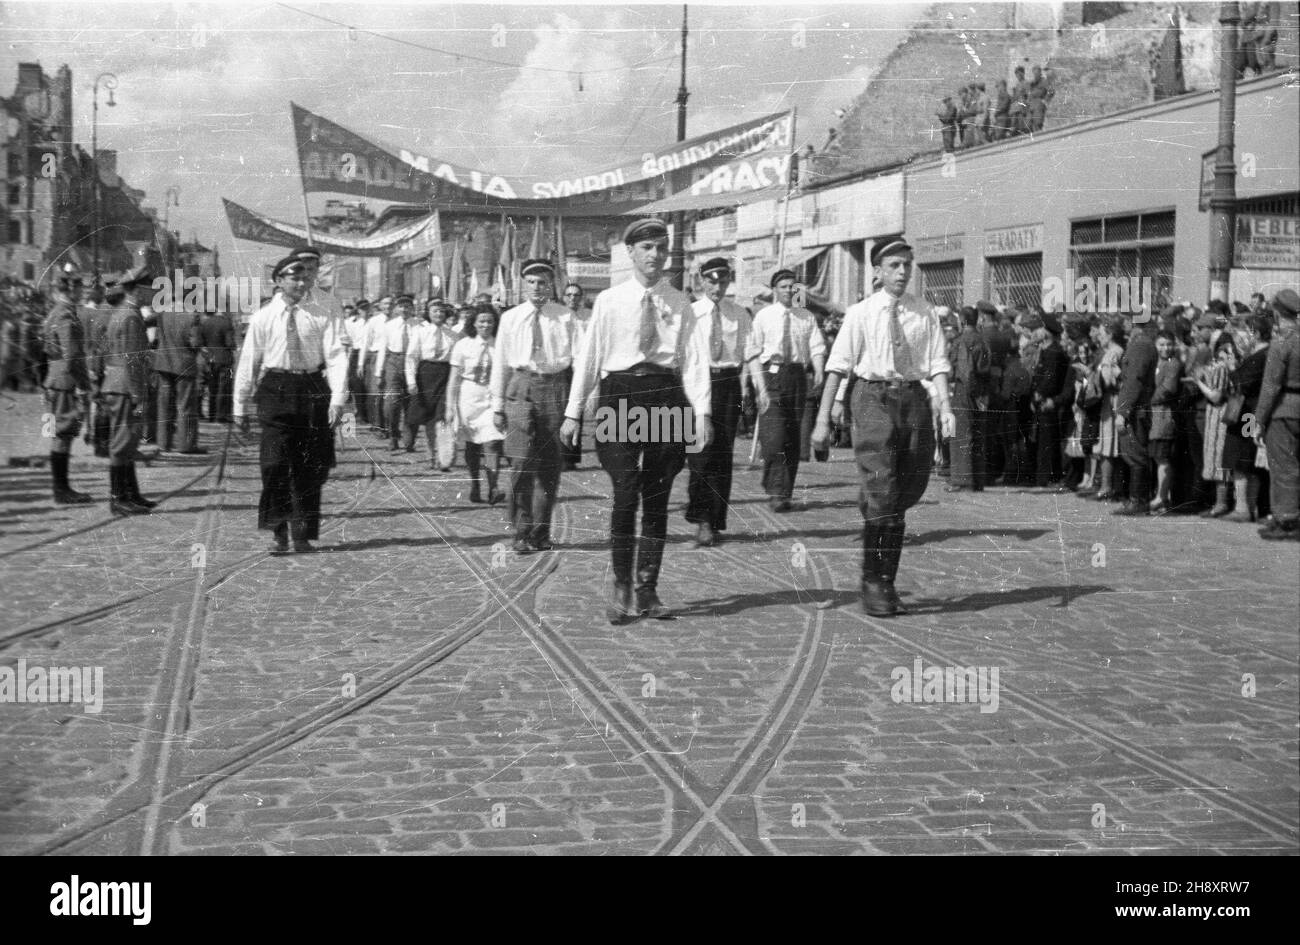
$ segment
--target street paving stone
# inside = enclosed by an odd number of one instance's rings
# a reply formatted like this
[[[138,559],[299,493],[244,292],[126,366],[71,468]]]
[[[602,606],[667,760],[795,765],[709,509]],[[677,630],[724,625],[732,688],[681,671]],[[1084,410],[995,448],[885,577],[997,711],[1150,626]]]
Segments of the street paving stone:
[[[863,615],[857,601],[859,515],[851,454],[802,466],[795,513],[772,514],[738,443],[735,505],[726,542],[693,550],[681,511],[687,475],[678,478],[660,593],[677,618],[613,627],[604,619],[609,481],[592,463],[565,476],[556,514],[557,552],[521,557],[510,552],[503,507],[470,506],[464,470],[439,475],[418,455],[392,454],[367,431],[346,440],[325,495],[327,516],[318,555],[270,557],[256,525],[256,438],[235,436],[224,468],[218,449],[200,464],[158,460],[140,474],[146,492],[165,499],[153,516],[111,520],[94,460],[78,457],[77,484],[101,497],[94,507],[53,507],[44,470],[0,469],[0,571],[5,586],[0,665],[103,667],[104,705],[98,715],[71,704],[0,704],[0,851],[187,854],[499,854],[1297,853],[1297,732],[1300,547],[1263,544],[1249,527],[1179,516],[1124,521],[1077,497],[1004,489],[945,496],[938,479],[910,516],[899,586],[912,614],[886,621]],[[997,672],[997,704],[895,701],[895,675],[923,667],[983,667]],[[223,441],[223,428],[204,424],[205,442]]]

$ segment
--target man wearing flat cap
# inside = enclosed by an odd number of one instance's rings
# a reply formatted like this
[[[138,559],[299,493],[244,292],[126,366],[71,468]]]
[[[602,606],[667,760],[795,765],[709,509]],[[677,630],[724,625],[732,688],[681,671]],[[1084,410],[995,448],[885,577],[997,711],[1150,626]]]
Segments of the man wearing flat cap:
[[[829,438],[831,409],[842,378],[854,374],[851,409],[853,445],[860,477],[860,508],[863,518],[862,606],[869,615],[885,617],[905,613],[894,583],[900,561],[906,513],[925,493],[933,463],[934,441],[931,396],[940,419],[941,436],[952,438],[957,424],[950,405],[948,379],[951,369],[939,320],[927,303],[905,292],[914,263],[911,248],[900,235],[877,241],[870,257],[880,289],[848,309],[826,366],[828,374],[813,439],[814,447],[824,448]],[[927,381],[933,394],[921,383]]]
[[[524,286],[524,301],[503,314],[495,342],[490,384],[495,425],[505,435],[504,450],[512,465],[508,502],[508,514],[514,535],[513,550],[520,555],[552,549],[551,521],[564,463],[560,433],[564,422],[571,367],[575,351],[575,324],[567,307],[553,300],[554,266],[546,259],[531,259],[523,261],[520,271]]]
[[[272,554],[285,554],[291,542],[296,553],[314,552],[311,542],[319,537],[321,490],[334,461],[333,430],[341,418],[347,398],[347,349],[343,342],[343,320],[316,303],[305,301],[312,277],[306,264],[291,256],[276,263],[271,275],[280,291],[253,316],[241,351],[235,380],[234,413],[243,432],[248,432],[254,409],[261,427],[260,450],[262,489],[259,500],[258,527],[273,532]]]
[[[123,293],[107,324],[102,341],[104,379],[101,388],[103,401],[110,420],[109,444],[111,513],[118,516],[148,513],[157,503],[147,499],[140,493],[135,466],[138,445],[143,435],[145,401],[148,395],[150,352],[142,307],[152,294],[153,270],[146,254],[137,254],[133,266],[114,280],[115,287]]]
[[[1256,421],[1266,448],[1269,467],[1272,522],[1259,533],[1266,540],[1300,540],[1300,332],[1297,328],[1297,318],[1300,313],[1300,296],[1294,290],[1284,289],[1273,296],[1272,307],[1277,326],[1267,357],[1260,394],[1256,406]]]
[[[361,359],[362,382],[365,388],[364,398],[367,404],[368,421],[372,430],[382,437],[387,436],[383,410],[381,381],[375,377],[375,367],[383,341],[383,330],[388,321],[392,305],[392,297],[385,295],[375,303],[367,320]]]
[[[1064,440],[1063,415],[1073,391],[1073,382],[1069,359],[1060,342],[1063,327],[1058,317],[1052,313],[1042,313],[1042,326],[1038,331],[1040,346],[1031,381],[1031,399],[1033,408],[1036,449],[1036,485],[1041,488],[1053,487],[1063,491],[1063,444]]]
[[[755,313],[745,356],[747,360],[757,359],[760,369],[752,372],[758,398],[768,400],[768,407],[760,413],[758,433],[764,467],[762,483],[774,512],[789,512],[801,454],[801,419],[809,388],[809,373],[813,389],[822,386],[826,350],[824,338],[812,312],[794,304],[796,277],[793,271],[781,268],[769,280],[775,301]]]
[[[746,354],[752,322],[747,311],[725,297],[734,276],[728,260],[718,257],[706,261],[699,268],[705,296],[693,303],[694,316],[708,323],[713,440],[706,449],[688,455],[690,471],[686,519],[697,526],[696,547],[711,547],[726,528],[733,473],[733,450],[742,397],[742,374],[749,367],[752,379],[757,370],[758,360]],[[768,408],[765,394],[759,409]]]
[[[388,435],[392,453],[404,449],[400,443],[407,399],[407,390],[405,376],[406,356],[409,343],[409,330],[407,319],[411,311],[411,296],[402,295],[395,298],[386,320],[377,331],[379,345],[376,355],[371,379],[380,395],[383,414],[382,424]]]
[[[697,319],[686,296],[663,279],[668,253],[668,230],[660,220],[644,219],[631,223],[622,234],[633,265],[633,279],[603,291],[596,299],[585,339],[577,355],[561,435],[565,444],[573,444],[589,393],[597,392],[596,453],[612,484],[611,545],[611,579],[606,612],[611,623],[620,624],[641,616],[672,619],[657,594],[673,479],[684,465],[687,448],[705,449],[712,437],[708,323]],[[666,435],[646,435],[647,423],[636,421],[646,416],[670,419]],[[636,519],[639,505],[642,515],[638,542]],[[664,434],[664,423],[656,423],[659,434]]]
[[[1130,316],[1132,330],[1120,361],[1119,387],[1114,408],[1115,424],[1119,434],[1119,449],[1130,474],[1129,496],[1126,502],[1111,514],[1122,516],[1147,516],[1150,510],[1151,486],[1149,434],[1151,425],[1151,404],[1155,391],[1155,379],[1158,357],[1154,341],[1155,324],[1149,309],[1144,308]]]
[[[353,401],[358,424],[368,423],[368,415],[364,382],[361,373],[365,352],[366,331],[370,305],[366,299],[357,299],[352,305],[344,308],[345,315],[344,319],[345,335],[348,341],[349,368],[348,379],[349,394]]]

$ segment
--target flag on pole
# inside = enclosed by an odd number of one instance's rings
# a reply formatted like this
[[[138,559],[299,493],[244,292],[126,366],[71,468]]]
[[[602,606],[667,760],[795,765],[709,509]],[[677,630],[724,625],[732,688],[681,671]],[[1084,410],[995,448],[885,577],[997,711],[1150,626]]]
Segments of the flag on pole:
[[[563,289],[568,284],[566,252],[563,231],[563,216],[557,216],[555,231],[556,254],[555,265],[556,270],[555,289],[557,297],[562,297]]]
[[[535,222],[529,254],[529,259],[542,259],[547,257],[546,244],[546,240],[541,217],[535,217]]]
[[[480,291],[477,269],[470,269],[469,284],[467,295],[467,299],[471,301],[475,300]]]
[[[495,271],[495,283],[493,291],[495,301],[503,305],[510,305],[515,297],[513,291],[514,242],[515,238],[513,222],[503,215],[501,226],[501,243],[498,261]]]
[[[455,242],[444,296],[447,301],[453,304],[458,304],[464,301],[464,267],[462,242],[459,236]]]
[[[429,279],[429,299],[445,296],[446,264],[443,252],[442,234],[439,213],[435,210],[435,218],[432,226],[433,248],[428,257]]]

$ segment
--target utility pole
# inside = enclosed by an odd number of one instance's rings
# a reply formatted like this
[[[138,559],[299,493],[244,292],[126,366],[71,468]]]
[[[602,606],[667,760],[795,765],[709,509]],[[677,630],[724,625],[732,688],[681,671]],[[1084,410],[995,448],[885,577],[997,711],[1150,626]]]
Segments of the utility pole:
[[[1234,257],[1235,221],[1235,112],[1236,58],[1238,39],[1239,5],[1235,2],[1223,2],[1220,11],[1220,77],[1217,152],[1214,167],[1214,185],[1210,200],[1210,248],[1208,298],[1229,302],[1229,279]]]
[[[687,217],[685,212],[680,211],[673,215],[673,234],[670,265],[670,280],[672,285],[679,290],[683,289],[685,282],[685,263],[684,234]],[[686,84],[687,46],[688,31],[687,18],[687,7],[684,3],[682,13],[680,83],[676,98],[677,110],[677,142],[686,140],[686,110],[689,94]]]

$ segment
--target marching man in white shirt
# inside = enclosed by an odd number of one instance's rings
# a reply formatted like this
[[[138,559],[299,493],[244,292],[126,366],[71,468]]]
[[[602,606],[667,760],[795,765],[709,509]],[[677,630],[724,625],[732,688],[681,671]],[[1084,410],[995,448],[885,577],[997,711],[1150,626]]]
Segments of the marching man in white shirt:
[[[504,313],[496,339],[491,376],[491,388],[495,425],[505,436],[504,450],[512,465],[507,510],[515,536],[512,550],[521,555],[553,548],[550,532],[552,513],[559,486],[563,461],[563,445],[560,440],[574,350],[574,326],[570,313],[562,304],[552,301],[554,269],[547,259],[530,259],[521,265],[526,301]]]
[[[373,377],[382,395],[384,425],[390,440],[390,450],[397,453],[403,449],[400,442],[407,399],[406,374],[406,355],[409,342],[409,328],[407,320],[412,311],[412,298],[403,294],[395,300],[391,314],[378,330],[379,346],[375,361]]]
[[[826,366],[828,375],[812,440],[818,450],[828,446],[833,404],[842,378],[854,375],[851,406],[852,438],[860,476],[860,508],[863,518],[862,605],[868,615],[884,617],[905,613],[894,585],[901,555],[906,513],[925,493],[934,459],[934,431],[929,394],[923,381],[931,386],[944,439],[954,436],[956,421],[949,402],[948,377],[950,369],[942,326],[929,304],[905,292],[912,271],[912,251],[901,235],[878,241],[869,257],[882,288],[848,309]]]
[[[602,292],[596,299],[586,338],[577,358],[562,433],[565,444],[573,444],[588,394],[598,390],[596,448],[600,463],[612,480],[613,498],[611,529],[612,586],[607,597],[607,618],[616,626],[642,616],[673,619],[656,594],[673,480],[684,464],[688,442],[692,450],[706,448],[711,439],[709,354],[707,324],[696,318],[685,295],[662,279],[668,255],[668,229],[660,220],[644,219],[631,223],[622,235],[633,264],[634,278]],[[641,510],[641,535],[638,543],[636,524],[638,505]]]
[[[761,373],[757,357],[749,356],[747,350],[752,321],[746,310],[725,297],[734,276],[728,260],[718,256],[699,266],[705,296],[692,304],[696,317],[706,323],[709,336],[713,440],[707,448],[688,456],[690,471],[686,520],[697,525],[696,548],[709,547],[721,538],[718,534],[726,529],[732,482],[734,441],[739,418],[742,395],[742,375],[747,366],[752,375]],[[765,394],[759,402],[760,411],[768,408]],[[753,379],[756,386],[762,384],[762,377]]]
[[[770,282],[775,301],[755,314],[746,358],[758,358],[761,370],[752,373],[760,406],[759,439],[764,463],[763,484],[773,511],[786,513],[790,508],[801,454],[801,418],[807,396],[810,369],[814,389],[822,384],[825,355],[824,338],[811,311],[794,305],[795,273],[783,268],[775,273]],[[770,404],[766,409],[761,406],[764,399]]]
[[[276,264],[272,276],[280,293],[253,315],[240,354],[233,393],[233,414],[246,434],[254,404],[261,428],[260,455],[262,486],[257,526],[274,532],[273,554],[287,553],[291,537],[295,553],[314,552],[309,542],[319,537],[321,489],[334,463],[333,429],[341,419],[347,396],[348,359],[342,319],[303,299],[311,286],[310,267],[297,257],[287,257]]]

